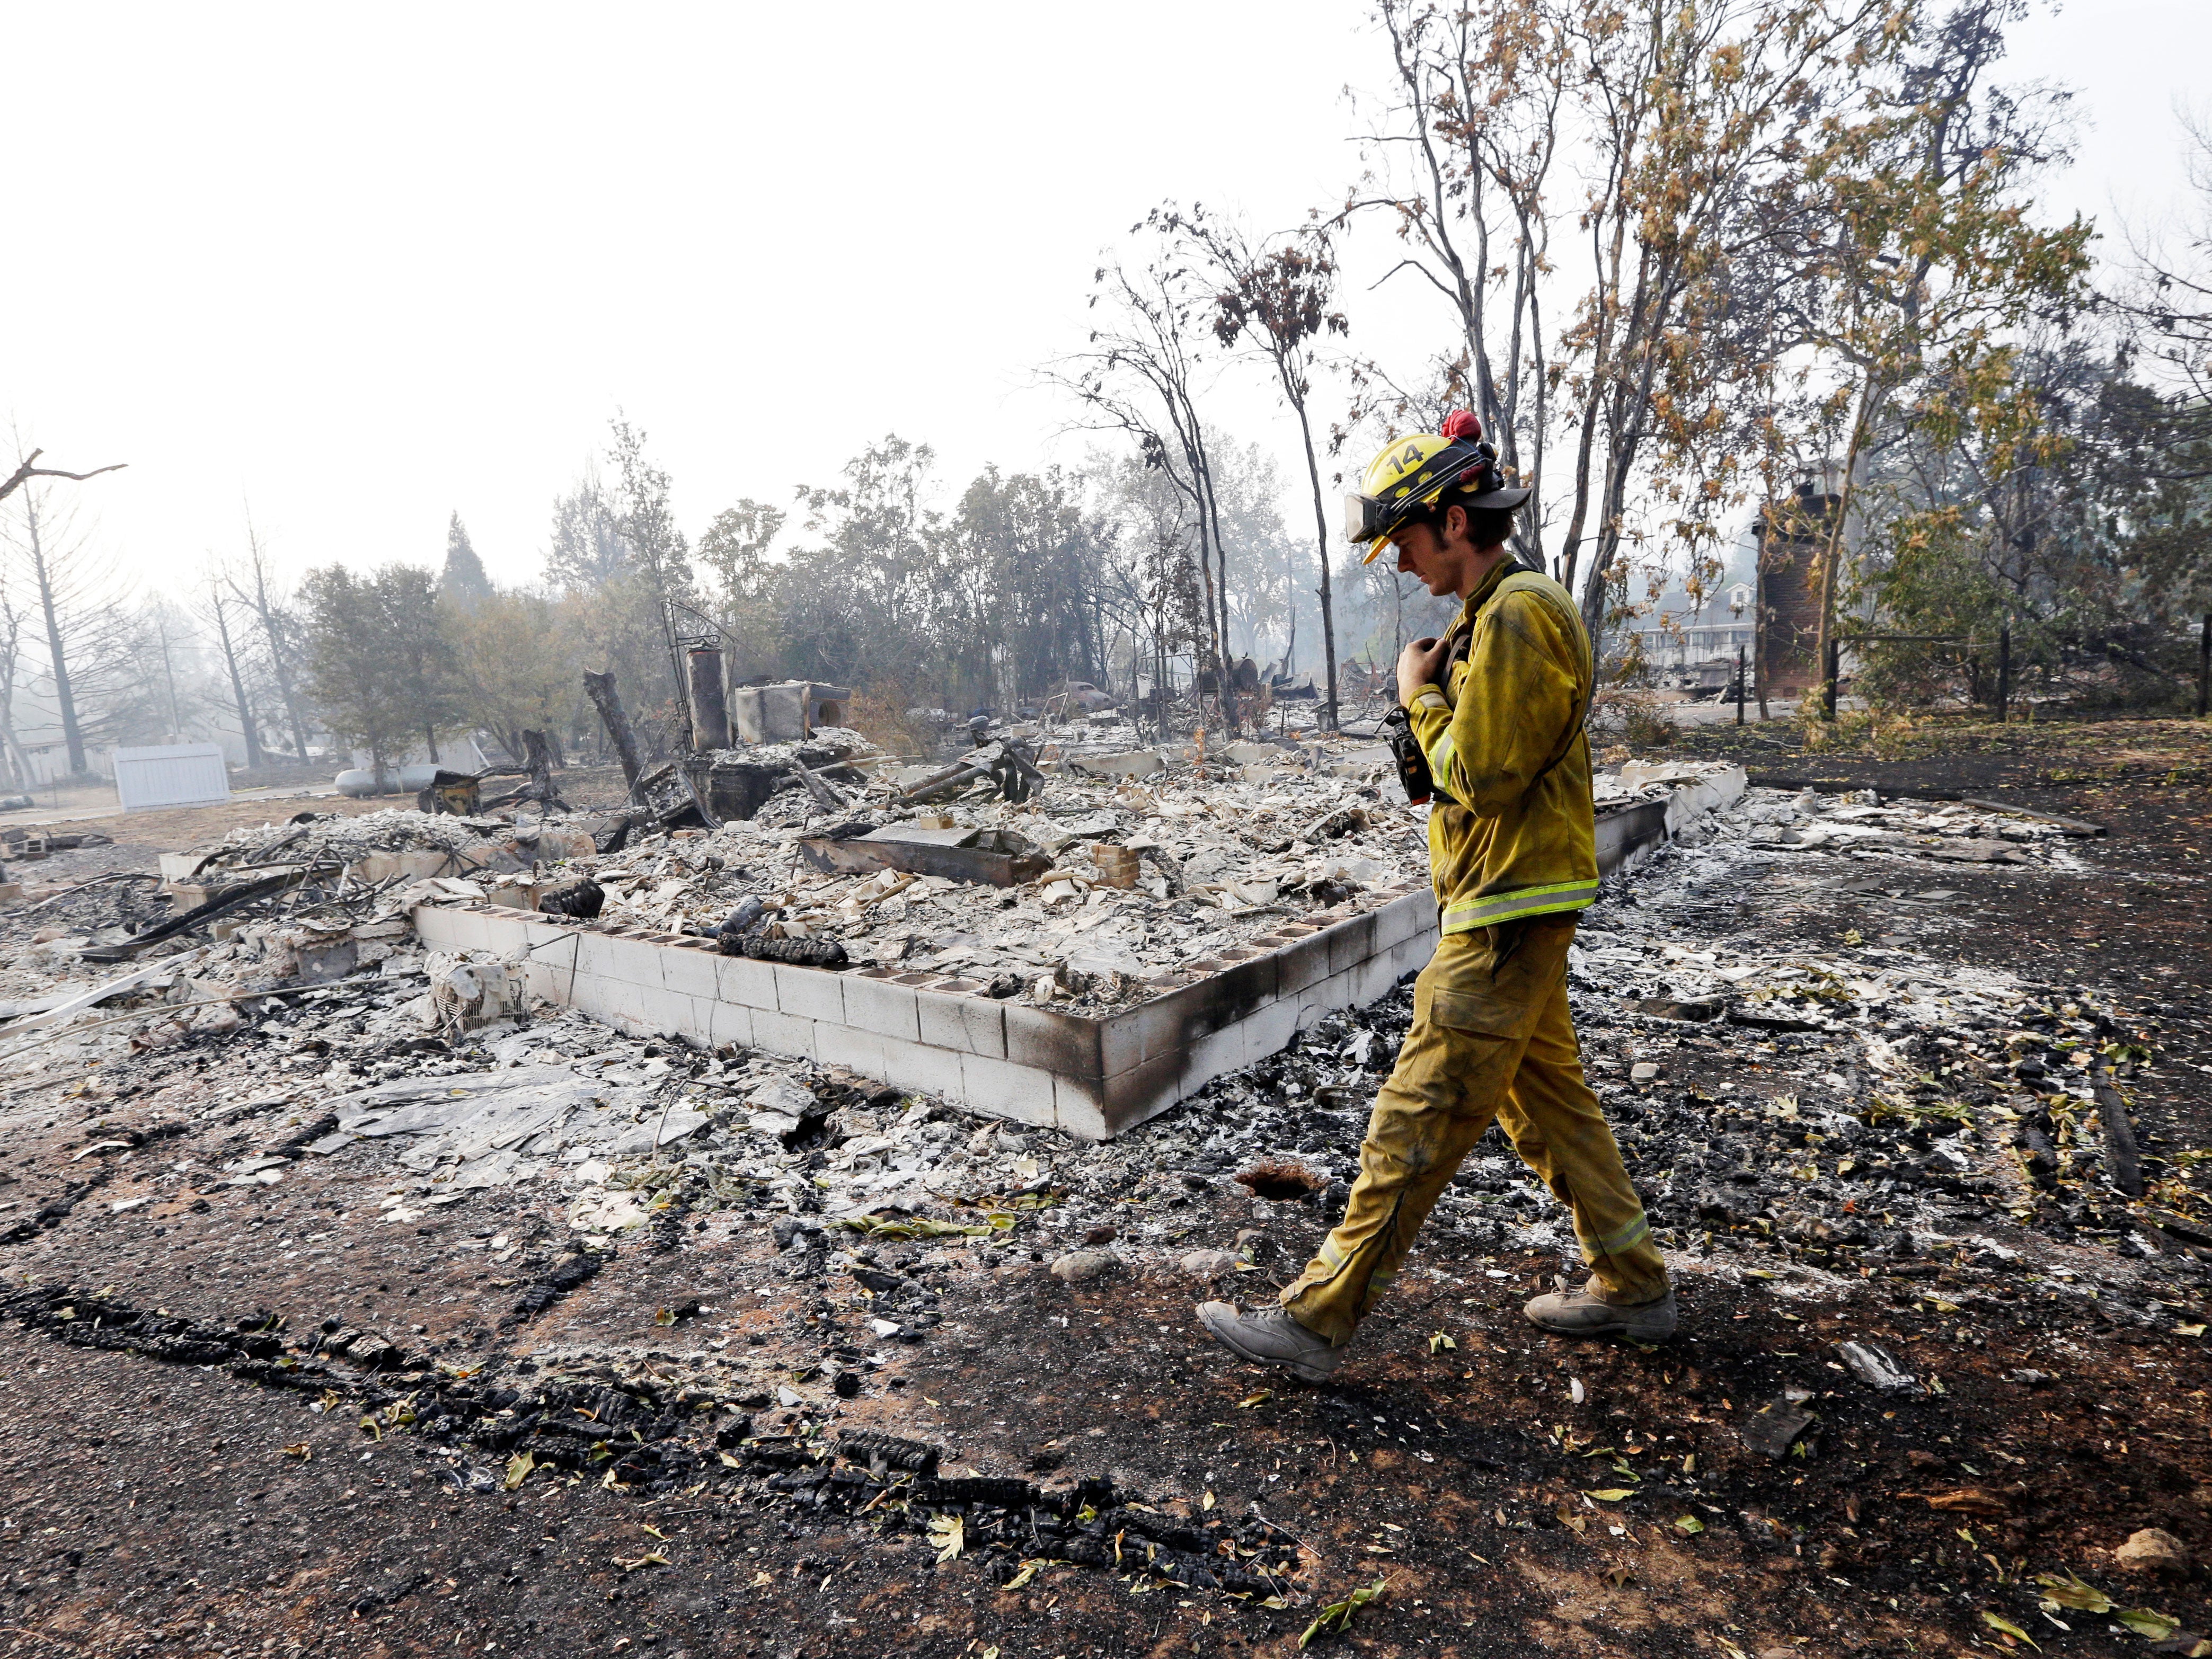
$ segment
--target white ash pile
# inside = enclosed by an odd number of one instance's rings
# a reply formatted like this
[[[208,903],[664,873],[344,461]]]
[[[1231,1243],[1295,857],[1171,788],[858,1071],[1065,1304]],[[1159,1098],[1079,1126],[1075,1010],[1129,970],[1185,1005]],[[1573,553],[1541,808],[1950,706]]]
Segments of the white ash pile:
[[[1956,863],[2047,863],[2074,868],[2060,850],[2069,832],[2057,823],[1984,810],[1966,803],[1923,802],[1904,797],[1884,802],[1871,788],[1826,795],[1808,788],[1789,796],[1779,791],[1760,790],[1724,828],[1746,830],[1753,844],[1788,848],[1872,854],[1888,852]]]

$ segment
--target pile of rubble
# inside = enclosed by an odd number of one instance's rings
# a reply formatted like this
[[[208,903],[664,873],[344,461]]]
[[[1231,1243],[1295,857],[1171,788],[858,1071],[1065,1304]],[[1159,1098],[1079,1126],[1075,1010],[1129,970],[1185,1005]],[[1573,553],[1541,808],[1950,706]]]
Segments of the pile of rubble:
[[[467,819],[400,809],[355,817],[305,812],[286,823],[240,829],[204,846],[161,856],[159,875],[121,872],[47,890],[27,889],[0,923],[16,946],[0,974],[0,1008],[13,1023],[0,1027],[0,1066],[22,1073],[78,1062],[86,1050],[69,1030],[72,1021],[97,1020],[104,1031],[125,1022],[117,1011],[144,1011],[127,1041],[136,1049],[170,1047],[194,1036],[226,1036],[300,988],[361,978],[418,981],[431,967],[412,938],[414,907],[447,895],[534,900],[533,874],[550,862],[598,848],[587,819],[580,829],[494,817]],[[413,1036],[437,1021],[419,981],[394,1000],[408,1007]]]
[[[1314,778],[1264,786],[1199,781],[1111,791],[1022,806],[992,804],[933,812],[902,807],[836,824],[781,826],[758,819],[576,864],[605,890],[607,919],[711,937],[745,898],[757,898],[776,918],[766,925],[775,937],[840,940],[849,961],[902,964],[987,981],[1008,975],[1025,986],[1057,974],[1060,991],[1095,999],[1270,930],[1279,919],[1345,903],[1424,874],[1422,816],[1342,780]],[[975,848],[981,843],[1028,878],[1006,886],[896,867],[905,847]],[[818,867],[824,840],[857,849],[854,862],[881,860],[861,874]],[[1105,982],[1097,992],[1076,975]]]
[[[236,829],[220,840],[161,857],[162,875],[174,887],[227,885],[276,870],[338,870],[363,884],[376,887],[447,875],[518,873],[574,856],[590,856],[615,826],[626,821],[625,814],[553,816],[536,811],[465,817],[393,808],[359,816],[302,813],[287,824]]]
[[[470,878],[453,895],[480,897],[504,884],[508,902],[534,902],[532,878],[566,860],[590,857],[625,834],[635,817],[628,812],[551,817],[538,813],[456,817],[411,810],[390,810],[359,816],[303,812],[284,823],[236,828],[217,841],[160,856],[158,875],[120,872],[74,885],[23,889],[7,920],[11,929],[33,923],[32,946],[51,946],[40,966],[52,972],[76,957],[96,963],[188,950],[204,935],[227,937],[251,920],[280,915],[289,921],[361,921],[405,915],[414,904],[440,894],[440,878]]]

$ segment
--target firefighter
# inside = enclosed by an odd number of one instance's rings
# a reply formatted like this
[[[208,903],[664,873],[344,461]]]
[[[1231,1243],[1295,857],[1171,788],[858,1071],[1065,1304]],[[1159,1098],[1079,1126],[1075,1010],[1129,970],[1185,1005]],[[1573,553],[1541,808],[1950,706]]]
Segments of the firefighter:
[[[1595,679],[1589,641],[1569,593],[1508,556],[1511,517],[1530,490],[1507,485],[1473,415],[1455,410],[1439,432],[1395,440],[1372,460],[1346,507],[1349,539],[1395,550],[1398,570],[1463,602],[1447,635],[1408,644],[1397,663],[1398,695],[1433,781],[1428,841],[1442,938],[1415,984],[1413,1026],[1373,1108],[1344,1217],[1275,1307],[1247,1313],[1223,1302],[1201,1305],[1200,1321],[1231,1352],[1318,1382],[1338,1369],[1359,1323],[1390,1285],[1441,1191],[1495,1117],[1521,1156],[1570,1210],[1589,1278],[1528,1303],[1528,1320],[1553,1335],[1660,1340],[1674,1334],[1677,1306],[1667,1271],[1599,1103],[1584,1080],[1564,982],[1577,914],[1597,896],[1589,748],[1583,728]]]

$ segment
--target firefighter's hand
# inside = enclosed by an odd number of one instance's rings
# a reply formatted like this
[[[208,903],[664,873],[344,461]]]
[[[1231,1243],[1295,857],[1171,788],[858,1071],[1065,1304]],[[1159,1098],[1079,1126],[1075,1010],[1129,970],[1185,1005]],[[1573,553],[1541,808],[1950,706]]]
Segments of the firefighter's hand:
[[[1410,642],[1403,648],[1395,667],[1400,704],[1409,707],[1423,685],[1437,683],[1444,651],[1444,641],[1436,638],[1425,638]]]

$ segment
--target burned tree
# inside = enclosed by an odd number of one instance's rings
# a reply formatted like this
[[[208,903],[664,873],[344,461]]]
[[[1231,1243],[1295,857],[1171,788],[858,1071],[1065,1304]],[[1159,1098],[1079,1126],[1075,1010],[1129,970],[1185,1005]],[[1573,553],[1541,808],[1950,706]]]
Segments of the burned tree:
[[[641,769],[635,737],[615,684],[615,677],[611,672],[594,673],[586,672],[582,678],[586,692],[599,714],[622,766],[628,787],[635,797]]]
[[[18,526],[12,532],[15,550],[43,627],[57,717],[72,775],[85,774],[89,762],[85,710],[87,696],[103,684],[117,657],[118,618],[113,608],[108,572],[90,560],[82,539],[72,534],[68,513],[50,516],[37,489],[20,493]]]
[[[304,763],[307,750],[306,712],[299,691],[301,646],[297,621],[275,575],[267,549],[248,514],[246,524],[247,568],[242,578],[230,574],[224,578],[234,599],[246,607],[258,625],[268,667],[285,712],[297,758]]]
[[[258,724],[249,699],[244,662],[245,645],[236,624],[239,619],[233,600],[227,594],[225,581],[218,575],[210,575],[199,613],[201,622],[211,631],[225,671],[240,730],[248,768],[258,768],[264,762]]]
[[[1310,414],[1316,345],[1324,335],[1346,333],[1348,325],[1343,313],[1332,308],[1337,270],[1327,229],[1319,227],[1268,248],[1254,248],[1240,228],[1194,209],[1184,222],[1190,239],[1209,258],[1223,285],[1215,296],[1215,333],[1224,346],[1245,341],[1273,368],[1281,395],[1297,416],[1315,514],[1319,583],[1316,592],[1323,631],[1326,686],[1321,714],[1323,730],[1338,727],[1337,646],[1331,580],[1328,508],[1320,477]]]
[[[1076,397],[1091,428],[1121,432],[1134,441],[1146,465],[1160,471],[1191,503],[1206,622],[1205,674],[1212,680],[1224,725],[1233,720],[1228,686],[1229,619],[1218,501],[1212,455],[1196,403],[1196,386],[1211,326],[1210,297],[1167,241],[1167,221],[1157,210],[1133,234],[1149,230],[1164,243],[1149,263],[1133,273],[1119,260],[1099,269],[1090,304],[1102,319],[1091,335],[1087,349],[1047,369],[1047,377]]]

